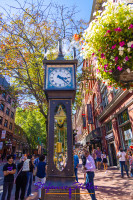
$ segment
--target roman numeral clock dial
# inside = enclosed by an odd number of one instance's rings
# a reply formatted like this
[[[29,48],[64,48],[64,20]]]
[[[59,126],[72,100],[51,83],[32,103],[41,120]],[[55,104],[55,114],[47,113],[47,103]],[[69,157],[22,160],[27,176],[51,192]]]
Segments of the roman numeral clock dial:
[[[52,70],[52,71],[49,75],[49,80],[52,86],[58,87],[59,88],[63,88],[69,85],[71,82],[72,77],[70,72],[69,71],[69,70],[61,68],[59,68]]]

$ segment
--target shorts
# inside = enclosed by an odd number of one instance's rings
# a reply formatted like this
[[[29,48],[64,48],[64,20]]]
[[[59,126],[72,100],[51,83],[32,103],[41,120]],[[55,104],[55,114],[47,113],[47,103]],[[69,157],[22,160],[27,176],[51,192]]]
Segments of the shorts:
[[[107,158],[103,158],[103,163],[107,163]]]
[[[96,158],[97,162],[101,162],[101,158],[97,158],[97,160]]]

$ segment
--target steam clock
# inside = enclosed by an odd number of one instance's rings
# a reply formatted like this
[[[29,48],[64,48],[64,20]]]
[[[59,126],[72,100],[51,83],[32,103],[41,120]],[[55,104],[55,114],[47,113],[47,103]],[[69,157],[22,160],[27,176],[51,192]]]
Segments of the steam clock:
[[[51,185],[54,189],[53,189],[49,190],[50,194],[49,196],[44,189],[42,195],[43,199],[49,200],[55,198],[61,200],[62,198],[68,200],[70,197],[69,190],[68,188],[72,186],[75,181],[74,169],[73,160],[73,148],[72,115],[72,103],[74,102],[76,91],[76,77],[75,73],[77,65],[77,61],[74,55],[74,60],[65,60],[62,54],[61,40],[60,39],[58,47],[59,48],[58,57],[56,60],[48,60],[44,59],[43,63],[45,68],[45,92],[48,103],[48,140],[47,149],[48,153],[47,160],[48,165],[47,170],[46,186]],[[80,199],[79,193],[79,189],[76,189],[71,196],[72,199]],[[62,189],[66,186],[67,186],[67,189]],[[55,188],[63,188],[56,190]],[[66,193],[66,195],[63,194]]]

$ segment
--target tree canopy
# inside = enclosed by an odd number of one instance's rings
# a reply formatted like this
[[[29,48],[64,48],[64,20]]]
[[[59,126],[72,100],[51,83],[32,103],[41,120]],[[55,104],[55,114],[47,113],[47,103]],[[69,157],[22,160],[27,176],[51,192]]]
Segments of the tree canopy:
[[[75,16],[77,12],[75,7],[70,8],[60,5],[51,4],[47,5],[48,6],[43,5],[43,1],[37,1],[37,4],[26,4],[22,6],[20,2],[16,1],[19,7],[15,8],[17,11],[13,16],[12,12],[5,11],[7,16],[1,14],[0,19],[0,36],[1,34],[0,51],[1,58],[0,65],[0,73],[7,76],[11,77],[12,83],[13,86],[19,101],[26,99],[37,101],[37,105],[40,111],[44,115],[45,119],[47,115],[47,104],[44,91],[43,89],[44,85],[44,74],[43,61],[45,53],[45,49],[48,48],[47,55],[47,59],[55,59],[57,55],[57,49],[56,49],[58,38],[67,39],[71,44],[72,47],[74,43],[73,38],[74,32],[80,35],[83,31],[87,24],[80,20],[76,20]],[[71,56],[71,51],[66,55],[69,59]],[[12,9],[12,7],[9,8]]]
[[[40,112],[38,108],[34,109],[33,110],[32,105],[30,105],[30,109],[20,108],[18,107],[16,111],[15,123],[21,127],[22,127],[30,144],[32,149],[34,149],[38,146],[36,145],[42,144],[40,143],[46,144],[46,127],[45,118]]]

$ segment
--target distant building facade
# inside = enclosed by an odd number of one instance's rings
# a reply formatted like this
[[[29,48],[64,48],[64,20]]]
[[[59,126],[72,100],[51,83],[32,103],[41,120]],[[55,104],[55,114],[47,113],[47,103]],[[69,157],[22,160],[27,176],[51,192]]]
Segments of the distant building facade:
[[[6,155],[11,153],[12,151],[12,142],[14,130],[15,115],[15,111],[16,111],[14,99],[12,98],[10,93],[9,90],[10,85],[9,84],[3,76],[0,76],[0,154],[4,154]]]

